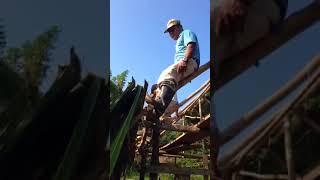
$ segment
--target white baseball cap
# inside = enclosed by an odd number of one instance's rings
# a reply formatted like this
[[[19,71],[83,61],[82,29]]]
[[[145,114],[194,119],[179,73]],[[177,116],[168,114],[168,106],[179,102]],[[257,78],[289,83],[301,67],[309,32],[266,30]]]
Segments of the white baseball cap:
[[[176,25],[180,24],[180,20],[174,19],[170,19],[167,24],[167,27],[165,31],[163,32],[166,33],[168,32],[168,28],[169,29],[175,25]]]

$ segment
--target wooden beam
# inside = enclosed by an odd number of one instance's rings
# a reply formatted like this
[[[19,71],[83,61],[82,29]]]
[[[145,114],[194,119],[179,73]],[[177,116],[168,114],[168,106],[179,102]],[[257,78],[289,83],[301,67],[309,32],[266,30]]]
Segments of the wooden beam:
[[[205,88],[208,86],[210,86],[210,80],[207,80],[201,87],[194,92],[188,97],[184,100],[179,103],[179,107],[181,107],[187,102],[194,97]]]
[[[210,131],[202,129],[195,126],[186,126],[175,124],[173,124],[161,123],[161,129],[163,129],[173,131],[184,132],[195,133],[204,132],[208,133]]]
[[[167,144],[162,146],[161,149],[164,150],[165,150],[171,153],[175,153],[179,151],[171,151],[173,149],[176,147],[180,147],[180,145],[185,146],[183,145],[188,145],[198,141],[208,136],[209,134],[210,133],[203,131],[201,131],[197,133],[189,133],[180,135],[179,137]],[[204,121],[199,122],[198,124],[194,125],[195,126],[199,128],[206,129],[210,130],[210,114],[206,116]],[[170,149],[170,152],[169,150]]]
[[[193,99],[193,101],[191,102],[180,111],[177,113],[180,115],[184,115],[188,110],[192,108],[196,105],[199,98],[203,96],[207,93],[209,93],[210,89],[210,86],[208,86],[197,98]]]
[[[161,152],[160,150],[159,155],[161,156],[172,157],[181,158],[196,159],[203,159],[203,156],[199,155],[191,154],[183,153],[169,154],[171,153]],[[151,155],[151,153],[148,154]]]
[[[223,60],[223,63],[220,64],[219,69],[220,74],[214,87],[216,91],[224,85],[245,71],[259,60],[265,57],[286,43],[292,38],[305,30],[309,27],[314,24],[319,20],[320,16],[320,8],[319,3],[314,2],[299,11],[294,13],[287,18],[276,32],[270,34],[255,43],[249,47],[245,50],[234,56],[234,58]],[[212,48],[210,52],[213,52]],[[211,77],[212,80],[215,77]]]
[[[275,180],[279,180],[283,179],[287,180],[288,179],[288,175],[280,174],[260,174],[252,172],[250,172],[242,170],[238,173],[243,176],[250,177],[257,179],[264,179],[269,180],[267,179]]]
[[[245,141],[238,145],[229,153],[224,156],[218,163],[227,167],[230,167],[235,165],[234,163],[240,161],[244,155],[255,150],[261,146],[267,139],[267,135],[279,130],[282,125],[281,120],[288,115],[288,113],[299,107],[299,105],[305,98],[312,97],[315,93],[319,92],[320,86],[320,72],[317,72],[304,88],[300,91],[296,97],[290,104],[286,106],[272,117],[265,125],[260,128],[254,133],[248,137]]]
[[[205,64],[199,67],[199,69],[194,73],[190,76],[180,82],[179,83],[177,87],[177,90],[181,88],[186,85],[186,84],[190,82],[204,72],[210,68],[210,61]]]
[[[189,104],[182,110],[179,112],[178,113],[178,114],[180,117],[186,113],[186,111],[193,107],[197,102],[197,100],[201,97],[206,93],[209,92],[210,88],[211,87],[207,87],[204,91],[205,92],[203,92]],[[173,124],[179,121],[181,118],[179,118],[175,120],[171,123]],[[160,133],[161,137],[165,132],[165,130],[164,130]]]
[[[199,117],[195,117],[186,115],[183,117],[191,119],[201,119],[200,115]]]
[[[173,150],[176,152],[180,152],[192,149],[198,149],[203,147],[201,145],[197,145],[189,144],[191,145],[185,144],[181,144],[183,145],[176,146],[172,148],[165,150],[169,152]]]
[[[286,118],[283,124],[284,134],[284,141],[285,151],[286,163],[288,171],[288,179],[291,180],[295,180],[295,169],[293,157],[292,142],[290,130],[290,122],[288,118]]]
[[[312,180],[318,178],[320,175],[320,164],[317,165],[311,170],[305,174],[304,174],[302,179],[305,180]]]
[[[209,175],[209,171],[206,169],[200,169],[190,168],[186,168],[171,166],[161,165],[157,165],[159,166],[155,166],[147,167],[146,171],[147,170],[148,172],[159,173],[165,173],[174,174],[191,175],[191,174],[198,175]]]
[[[171,131],[186,132],[195,133],[202,132],[209,133],[209,131],[204,129],[199,128],[195,126],[185,126],[177,124],[170,124],[163,122],[161,122],[159,127],[162,129]],[[147,121],[143,121],[143,123],[141,123],[147,127],[151,127],[155,125],[154,123]]]
[[[308,78],[316,70],[320,67],[320,56],[316,56],[316,57],[312,59],[312,61],[305,66],[294,78],[289,81],[271,96],[269,97],[261,103],[256,106],[255,108],[248,112],[226,129],[221,133],[221,145],[225,144],[226,143],[237,135],[244,129],[246,128],[254,122],[258,118],[271,108],[277,103],[283,99],[291,92],[294,90]]]

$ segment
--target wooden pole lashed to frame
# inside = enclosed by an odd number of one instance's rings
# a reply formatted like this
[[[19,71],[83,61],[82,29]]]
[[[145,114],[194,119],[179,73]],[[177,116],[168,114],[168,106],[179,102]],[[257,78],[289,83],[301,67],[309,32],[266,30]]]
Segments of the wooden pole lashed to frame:
[[[295,173],[295,169],[293,157],[292,140],[290,130],[290,121],[287,116],[285,120],[283,123],[284,135],[284,139],[285,153],[286,161],[288,172],[288,179],[291,180],[295,180],[296,177]]]

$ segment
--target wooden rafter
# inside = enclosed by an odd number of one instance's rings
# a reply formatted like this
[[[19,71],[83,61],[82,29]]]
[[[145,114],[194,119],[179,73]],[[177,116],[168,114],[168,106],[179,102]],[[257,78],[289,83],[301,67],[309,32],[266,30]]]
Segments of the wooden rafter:
[[[311,76],[310,75],[320,67],[320,56],[316,56],[316,57],[312,59],[312,61],[305,66],[293,79],[289,81],[271,96],[264,101],[258,105],[252,110],[247,113],[238,120],[237,120],[225,130],[221,133],[221,145],[225,144],[254,122],[259,117],[265,113],[265,112],[271,108],[277,103],[283,99],[291,92],[294,90],[307,79]]]

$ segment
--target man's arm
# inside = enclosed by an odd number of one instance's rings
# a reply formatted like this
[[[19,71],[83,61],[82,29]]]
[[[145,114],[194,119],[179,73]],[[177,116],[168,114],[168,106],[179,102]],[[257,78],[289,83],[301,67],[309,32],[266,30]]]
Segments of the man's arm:
[[[188,59],[193,57],[193,55],[195,48],[195,44],[196,43],[192,42],[187,45],[184,57],[184,60],[181,60],[177,65],[177,71],[178,73],[183,72],[185,72],[187,67],[187,63]]]
[[[195,49],[195,44],[196,43],[192,42],[187,45],[184,57],[186,58],[186,60],[193,57],[193,56]]]

